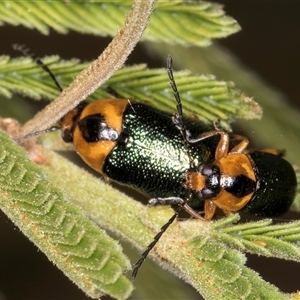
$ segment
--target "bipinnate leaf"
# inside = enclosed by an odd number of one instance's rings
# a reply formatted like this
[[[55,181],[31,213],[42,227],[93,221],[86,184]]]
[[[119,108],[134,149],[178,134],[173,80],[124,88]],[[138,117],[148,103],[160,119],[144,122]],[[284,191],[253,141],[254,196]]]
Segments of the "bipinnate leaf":
[[[126,299],[132,291],[132,285],[129,280],[124,277],[123,273],[131,267],[127,259],[122,253],[120,245],[88,219],[81,210],[68,202],[68,198],[64,195],[63,191],[52,184],[40,167],[28,160],[26,152],[17,145],[2,132],[0,132],[0,204],[1,208],[30,240],[59,268],[90,297],[97,298],[104,294],[108,294],[115,298]]]
[[[217,80],[213,75],[194,75],[189,71],[174,72],[177,86],[180,92],[184,108],[184,112],[188,115],[192,114],[197,116],[200,120],[206,123],[210,123],[213,121],[220,120],[223,126],[228,127],[229,123],[238,118],[251,119],[261,117],[262,111],[259,105],[254,101],[239,91],[232,82]],[[124,67],[119,70],[100,88],[93,94],[92,98],[95,99],[112,97],[107,90],[108,87],[112,89],[122,98],[143,101],[149,101],[159,109],[172,113],[175,111],[175,101],[172,89],[169,84],[169,80],[166,69],[149,69],[144,65],[134,65],[136,66]],[[5,55],[0,58],[0,72],[2,75],[0,82],[0,92],[5,96],[10,96],[14,93],[19,93],[37,99],[54,99],[60,92],[48,74],[29,58],[23,58],[11,59]],[[60,61],[57,56],[53,56],[42,59],[56,77],[62,87],[67,86],[77,74],[87,66],[75,59],[67,61]]]
[[[132,0],[114,1],[67,1],[57,0],[55,1],[6,1],[0,3],[0,25],[9,24],[16,26],[21,25],[31,29],[37,29],[43,34],[49,34],[50,29],[57,31],[58,33],[65,34],[72,30],[82,33],[103,36],[115,36],[117,28],[121,26],[126,14],[132,5]],[[226,15],[221,5],[202,1],[186,1],[160,0],[157,4],[150,23],[142,39],[159,42],[176,43],[188,45],[208,46],[213,38],[223,38],[240,30],[239,24],[232,18]]]
[[[244,252],[248,252],[269,257],[275,257],[300,262],[300,249],[299,245],[300,233],[300,221],[294,221],[277,224],[273,224],[271,219],[264,219],[264,220],[253,222],[249,222],[242,224],[233,225],[223,228],[218,228],[218,223],[214,224],[215,228],[214,237],[230,246],[230,247],[235,248]]]

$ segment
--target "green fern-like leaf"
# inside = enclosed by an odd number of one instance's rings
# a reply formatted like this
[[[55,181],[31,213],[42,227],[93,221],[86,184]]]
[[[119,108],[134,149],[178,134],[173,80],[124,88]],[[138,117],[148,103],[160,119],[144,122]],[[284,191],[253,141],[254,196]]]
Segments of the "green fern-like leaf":
[[[61,1],[7,1],[0,3],[0,25],[8,24],[15,25],[22,25],[31,29],[36,29],[45,34],[49,33],[50,28],[60,33],[66,34],[70,29],[78,32],[103,36],[114,36],[117,30],[123,23],[126,14],[130,9],[132,2],[131,0],[123,1]],[[220,5],[207,2],[197,1],[184,1],[163,0],[159,1],[153,14],[151,22],[143,37],[143,39],[161,42],[197,45],[205,46],[211,43],[211,39],[216,38],[225,37],[240,30],[238,23],[233,19],[225,15]]]
[[[219,81],[212,75],[206,75],[196,76],[187,71],[174,72],[177,85],[182,97],[184,110],[187,115],[192,114],[198,115],[199,119],[207,123],[218,120],[223,121],[222,125],[226,126],[235,119],[241,117],[251,119],[261,117],[261,109],[255,102],[240,92],[231,82]],[[112,97],[107,91],[107,87],[112,88],[121,97],[127,99],[134,99],[142,101],[146,100],[152,103],[159,109],[172,113],[175,109],[175,102],[173,92],[170,87],[169,80],[166,69],[147,69],[145,65],[137,65],[130,67],[125,67],[117,71],[113,77],[106,82],[106,84],[96,91],[92,97],[93,99]],[[10,96],[14,93],[19,93],[37,99],[53,99],[60,93],[50,76],[33,61],[29,58],[25,58],[9,59],[6,55],[0,58],[0,73],[3,77],[0,81],[0,93],[5,96]],[[57,56],[43,58],[43,61],[51,70],[55,75],[61,86],[67,86],[78,73],[88,65],[87,63],[83,64],[74,59],[69,61],[60,61]]]
[[[33,99],[42,100],[40,99],[48,100],[52,100],[59,95],[60,91],[56,86],[48,73],[43,70],[40,66],[29,57],[22,57],[14,59],[11,59],[7,56],[0,56],[0,93],[5,96],[10,98],[14,93],[18,93],[23,96],[27,96]],[[76,58],[68,61],[60,61],[58,56],[53,56],[49,57],[46,57],[43,61],[51,70],[62,87],[67,87],[78,73],[88,66],[88,64],[80,63]]]
[[[46,153],[48,163],[44,168],[49,175],[49,180],[43,172],[25,159],[23,152],[4,136],[0,135],[1,144],[0,167],[1,176],[0,185],[0,197],[1,207],[30,238],[54,261],[89,295],[98,297],[101,291],[121,299],[127,297],[132,289],[129,281],[120,274],[129,267],[128,262],[119,253],[120,247],[82,216],[78,209],[70,206],[58,186],[68,194],[68,200],[81,207],[95,222],[112,231],[142,250],[146,247],[173,212],[169,207],[149,209],[130,199],[53,153]],[[278,289],[262,280],[256,273],[245,266],[245,257],[241,251],[299,261],[299,224],[295,222],[281,225],[272,225],[269,220],[259,222],[235,225],[237,214],[216,222],[187,221],[175,223],[159,242],[151,255],[164,266],[174,271],[195,287],[207,299],[262,299],[288,299]],[[116,2],[72,1],[7,1],[0,4],[0,22],[34,28],[46,35],[51,28],[63,34],[71,30],[98,35],[113,35],[123,22],[126,12],[130,9],[131,1]],[[144,39],[172,43],[206,45],[214,38],[224,37],[238,30],[239,26],[234,20],[226,16],[220,6],[200,1],[171,1],[159,1]],[[186,113],[196,113],[203,121],[220,119],[227,122],[236,117],[250,118],[261,113],[256,103],[244,96],[230,83],[216,80],[213,76],[195,76],[186,71],[174,73]],[[105,88],[111,86],[121,97],[152,101],[159,109],[174,112],[174,99],[165,70],[149,70],[143,65],[122,68],[104,86],[96,92],[93,98],[111,97]],[[12,60],[8,57],[0,57],[0,93],[6,97],[11,97],[12,93],[20,93],[38,99],[44,98],[52,100],[59,92],[48,75],[27,58]],[[85,66],[76,60],[61,62],[56,56],[43,59],[53,72],[62,86],[66,87],[70,82]],[[53,243],[59,249],[57,257],[53,257]],[[86,257],[83,248],[90,250],[90,257]],[[74,273],[74,265],[81,273]],[[69,252],[74,254],[69,262]],[[108,280],[115,280],[113,284]]]
[[[300,262],[300,249],[299,245],[300,231],[300,221],[297,221],[275,225],[272,224],[272,220],[267,220],[256,222],[249,222],[245,224],[231,226],[221,230],[217,230],[214,236],[228,245],[233,248],[236,248],[245,252],[255,253],[269,257],[276,257],[278,258],[292,260]],[[218,227],[217,223],[215,226]]]
[[[68,203],[68,200],[61,190],[53,186],[41,168],[29,161],[24,150],[18,146],[0,131],[0,202],[1,208],[12,220],[47,256],[57,266],[87,294],[91,297],[97,298],[103,294],[109,294],[118,299],[125,299],[130,295],[132,288],[130,281],[123,276],[124,271],[130,269],[130,264],[126,257],[122,255],[120,246],[105,233],[96,226],[76,207]]]

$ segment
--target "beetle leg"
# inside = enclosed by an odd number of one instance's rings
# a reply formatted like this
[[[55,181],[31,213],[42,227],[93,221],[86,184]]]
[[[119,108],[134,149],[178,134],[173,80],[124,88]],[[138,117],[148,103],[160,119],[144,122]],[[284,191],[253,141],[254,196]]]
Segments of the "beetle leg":
[[[189,138],[188,141],[190,143],[196,143],[205,139],[212,137],[216,135],[220,135],[220,140],[216,148],[215,157],[216,160],[218,160],[222,157],[228,154],[229,148],[229,136],[227,132],[220,130],[213,130],[211,131],[205,132],[193,139],[188,137]]]
[[[223,209],[224,214],[227,216],[229,216],[232,212],[233,211]]]
[[[150,207],[158,205],[176,205],[178,206],[183,204],[184,202],[184,200],[182,198],[178,197],[169,197],[163,198],[157,197],[159,198],[153,198],[148,201],[148,204]]]
[[[212,131],[203,132],[203,133],[199,135],[195,138],[190,137],[189,131],[187,135],[188,141],[190,143],[196,143],[198,142],[206,139],[216,135],[224,135],[222,134],[228,135],[225,131],[219,130],[210,130]]]
[[[285,155],[285,150],[274,149],[270,148],[266,148],[266,149],[259,150],[262,152],[268,153],[282,157]]]
[[[204,220],[204,218],[202,217],[186,203],[184,202],[186,201],[179,197],[168,197],[164,198],[153,198],[148,201],[148,204],[150,207],[158,205],[175,205],[183,207],[181,208],[183,209],[194,218]]]
[[[101,175],[103,176],[103,179],[105,183],[109,184],[111,181],[111,179],[107,176],[105,174]]]
[[[224,131],[220,131],[216,130],[217,131],[210,131],[203,133],[195,139],[193,140],[190,139],[189,142],[194,143],[213,136],[216,135],[220,135],[220,140],[216,148],[215,157],[216,161],[223,157],[227,155],[229,153],[241,153],[245,150],[249,143],[249,141],[246,137],[239,135],[234,135],[235,140],[236,139],[240,140],[242,141],[235,146],[229,151],[230,138],[228,133]]]
[[[187,204],[185,204],[182,206],[182,210],[183,209],[189,214],[196,219],[204,220],[208,220],[205,218],[204,218],[200,215]]]
[[[249,143],[249,141],[246,137],[239,135],[234,135],[234,139],[241,140],[241,142],[235,146],[230,150],[230,153],[241,153],[245,150]]]
[[[203,217],[207,220],[211,220],[212,219],[214,215],[216,210],[216,206],[213,201],[209,200],[206,200],[204,206],[205,217]]]

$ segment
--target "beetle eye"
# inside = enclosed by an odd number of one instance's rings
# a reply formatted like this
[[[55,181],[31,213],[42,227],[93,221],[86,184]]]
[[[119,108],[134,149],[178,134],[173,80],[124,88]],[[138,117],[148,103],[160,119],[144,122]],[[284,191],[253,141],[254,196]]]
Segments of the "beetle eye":
[[[68,143],[72,143],[73,141],[73,135],[71,131],[72,130],[66,129],[64,130],[63,130],[61,135],[64,142]]]
[[[205,179],[205,185],[198,193],[198,197],[204,200],[211,199],[215,198],[220,192],[221,188],[220,183],[220,171],[218,167],[211,164],[201,164],[198,169],[198,171]]]
[[[203,164],[205,165],[202,165],[200,172],[202,175],[206,176],[210,176],[213,172],[213,168],[214,168],[213,166],[208,164]]]
[[[219,176],[220,174],[219,168],[218,167],[211,164],[201,164],[198,169],[198,171],[199,173],[207,178],[214,176]]]
[[[216,196],[216,191],[209,188],[204,188],[200,191],[199,195],[203,200],[210,199]]]

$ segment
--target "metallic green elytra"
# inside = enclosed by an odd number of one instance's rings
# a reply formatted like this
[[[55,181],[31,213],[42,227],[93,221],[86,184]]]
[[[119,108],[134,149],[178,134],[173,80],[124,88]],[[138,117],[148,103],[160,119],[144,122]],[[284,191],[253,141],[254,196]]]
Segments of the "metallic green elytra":
[[[190,167],[190,163],[181,134],[177,128],[175,127],[170,114],[164,113],[152,107],[139,103],[130,103],[124,112],[122,126],[122,142],[118,143],[112,151],[107,156],[102,172],[110,178],[116,181],[133,187],[143,192],[153,198],[160,197],[171,197],[175,195],[183,198],[187,197],[190,192],[185,186],[186,174]],[[190,145],[190,152],[193,159],[198,166],[201,162],[214,161],[215,150],[220,139],[218,135],[199,143]],[[185,119],[185,125],[192,134],[197,135],[207,131],[212,130],[212,127]],[[200,199],[193,199],[197,202]],[[202,201],[198,205],[203,205]]]

